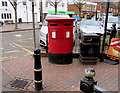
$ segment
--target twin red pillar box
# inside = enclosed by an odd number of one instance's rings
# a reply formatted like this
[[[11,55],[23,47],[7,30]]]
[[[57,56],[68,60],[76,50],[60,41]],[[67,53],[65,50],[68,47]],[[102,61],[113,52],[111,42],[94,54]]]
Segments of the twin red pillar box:
[[[68,64],[72,63],[72,58],[73,42],[73,23],[74,19],[72,18],[53,18],[49,19],[46,19],[47,22],[48,20],[48,58],[49,62],[57,64]]]

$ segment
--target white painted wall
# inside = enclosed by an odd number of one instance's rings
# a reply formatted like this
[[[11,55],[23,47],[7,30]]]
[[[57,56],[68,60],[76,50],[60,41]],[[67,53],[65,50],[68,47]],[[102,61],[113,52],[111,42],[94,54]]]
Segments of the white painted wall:
[[[67,0],[61,0],[59,4],[58,3],[58,7],[57,11],[67,11]],[[42,0],[43,2],[43,13],[47,13],[49,9],[50,10],[55,10],[55,8],[49,4],[48,3],[48,7],[45,7],[45,4],[47,0]],[[64,7],[62,7],[62,4],[64,4]],[[50,1],[55,1],[53,0],[52,0]]]
[[[22,18],[22,22],[28,22],[26,21],[31,22],[32,22],[32,3],[28,0],[17,0],[17,3],[19,3],[17,7],[17,19]],[[14,11],[13,7],[11,5],[8,0],[0,0],[0,20],[4,20],[2,21],[7,20],[9,19],[1,19],[1,13],[11,13],[12,15],[12,19],[10,19],[14,21],[12,22],[15,22],[15,18]],[[34,0],[35,2],[34,10],[35,20],[36,22],[40,22],[40,5],[39,7],[40,0]],[[67,0],[61,0],[59,4],[58,5],[58,9],[56,10],[61,11],[67,11]],[[54,10],[54,7],[53,7],[49,5],[47,6],[49,7],[45,7],[45,2],[48,0],[42,0],[43,12],[44,13],[48,13],[48,10]],[[2,1],[7,1],[8,2],[8,6],[7,7],[3,7],[2,5]],[[26,1],[27,2],[26,5],[23,5],[23,1]],[[7,12],[6,10],[7,8]],[[63,5],[65,6],[62,6]]]
[[[31,2],[29,1],[27,1],[26,5],[23,5],[22,1],[17,7],[17,15],[18,19],[21,18],[22,18],[22,22],[28,22],[26,21],[31,22],[32,22],[32,11]],[[19,0],[18,3],[20,2]]]

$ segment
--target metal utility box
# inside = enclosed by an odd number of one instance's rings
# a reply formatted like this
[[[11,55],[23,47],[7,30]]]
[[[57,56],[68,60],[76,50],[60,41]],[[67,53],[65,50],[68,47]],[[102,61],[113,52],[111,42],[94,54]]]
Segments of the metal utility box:
[[[80,51],[80,57],[79,57],[81,62],[86,63],[97,63],[97,59],[100,53],[100,36],[96,34],[82,34],[81,36]]]
[[[49,62],[55,63],[58,64],[67,64],[72,63],[72,53],[73,45],[72,47],[73,43],[73,23],[74,19],[72,18],[52,18],[50,19],[46,19],[47,22],[48,20],[48,54]]]

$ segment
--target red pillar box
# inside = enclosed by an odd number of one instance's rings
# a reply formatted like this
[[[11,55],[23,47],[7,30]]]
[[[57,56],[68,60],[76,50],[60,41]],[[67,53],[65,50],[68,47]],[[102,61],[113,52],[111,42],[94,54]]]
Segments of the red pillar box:
[[[54,18],[50,19],[46,19],[47,22],[48,20],[48,56],[49,62],[57,64],[68,64],[72,63],[72,57],[73,41],[73,23],[74,19],[72,18]]]

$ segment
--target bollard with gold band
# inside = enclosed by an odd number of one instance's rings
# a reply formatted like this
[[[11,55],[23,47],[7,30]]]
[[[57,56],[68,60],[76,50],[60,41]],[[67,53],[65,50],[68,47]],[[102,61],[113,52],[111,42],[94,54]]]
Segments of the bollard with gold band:
[[[35,90],[37,90],[38,91],[43,89],[42,84],[42,71],[41,60],[40,49],[36,48],[34,50],[34,78],[35,86]]]

